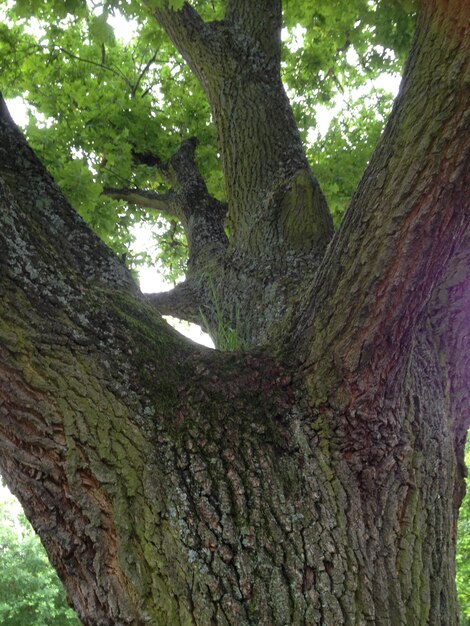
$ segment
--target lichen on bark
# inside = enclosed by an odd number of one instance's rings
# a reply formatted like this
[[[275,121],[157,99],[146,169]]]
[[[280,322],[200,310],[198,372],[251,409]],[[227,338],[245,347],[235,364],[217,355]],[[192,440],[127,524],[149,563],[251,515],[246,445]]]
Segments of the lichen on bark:
[[[216,209],[218,249],[208,265],[195,257],[187,282],[166,297],[144,298],[119,260],[99,241],[66,202],[2,107],[0,119],[0,293],[0,468],[44,542],[83,624],[181,624],[456,625],[458,621],[453,578],[456,518],[463,488],[463,445],[468,424],[469,306],[468,241],[470,136],[468,77],[470,62],[468,3],[425,1],[402,89],[388,126],[339,231],[333,236],[324,198],[308,167],[279,76],[280,2],[251,3],[230,0],[224,22],[206,24],[187,3],[180,12],[160,7],[154,14],[179,47],[206,90],[218,129],[227,186],[228,215],[234,222],[228,243],[222,235],[224,208],[212,202],[189,157],[188,167],[203,207]],[[216,332],[217,309],[228,325],[236,322],[247,349],[225,353],[194,346],[168,327],[156,309],[174,305],[196,320],[202,310]],[[175,187],[190,230],[192,196],[176,181]],[[279,113],[273,128],[270,117],[274,106]],[[237,157],[249,149],[250,163]],[[198,224],[207,236],[207,219]]]

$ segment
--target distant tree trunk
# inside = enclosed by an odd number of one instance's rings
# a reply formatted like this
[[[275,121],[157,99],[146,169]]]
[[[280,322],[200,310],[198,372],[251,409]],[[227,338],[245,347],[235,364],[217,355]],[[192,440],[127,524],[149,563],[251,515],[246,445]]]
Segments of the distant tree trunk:
[[[225,209],[211,200],[193,165],[194,147],[187,143],[175,157],[176,200],[195,256],[186,284],[167,295],[148,299],[139,292],[127,272],[68,205],[2,107],[0,125],[0,469],[13,492],[17,494],[67,588],[70,599],[85,625],[161,624],[449,626],[458,624],[454,577],[455,528],[463,487],[463,446],[468,425],[470,364],[470,195],[470,3],[459,0],[424,0],[417,31],[394,112],[339,230],[331,240],[331,221],[317,183],[308,168],[279,77],[280,2],[231,0],[224,22],[205,24],[188,4],[180,11],[156,9],[156,15],[203,84],[213,110],[223,159],[231,234],[227,243],[221,226]],[[216,335],[218,323],[234,327],[249,350],[225,353],[194,346],[166,325],[152,304],[197,318],[203,305]]]

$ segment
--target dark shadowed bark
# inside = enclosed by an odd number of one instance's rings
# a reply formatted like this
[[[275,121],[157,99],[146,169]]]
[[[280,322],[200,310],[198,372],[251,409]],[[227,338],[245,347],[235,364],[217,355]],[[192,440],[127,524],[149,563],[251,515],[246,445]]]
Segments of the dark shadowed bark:
[[[191,264],[187,282],[166,296],[143,297],[120,262],[102,245],[66,202],[2,107],[0,123],[0,469],[39,533],[84,624],[312,625],[451,626],[458,623],[454,583],[455,527],[463,489],[463,448],[469,415],[470,338],[470,194],[470,3],[453,0],[423,1],[416,37],[392,117],[334,239],[326,204],[307,164],[279,76],[280,2],[230,1],[222,22],[205,24],[188,4],[178,13],[165,8],[154,12],[204,86],[214,115],[226,179],[230,236],[227,241],[223,229],[226,208],[212,199],[194,166],[194,144],[186,143],[165,168],[173,178],[173,191],[150,200],[181,219],[190,239]],[[218,322],[234,326],[249,350],[226,353],[203,349],[183,339],[162,321],[157,309],[197,320],[203,312],[216,331]],[[137,190],[113,190],[126,198]]]

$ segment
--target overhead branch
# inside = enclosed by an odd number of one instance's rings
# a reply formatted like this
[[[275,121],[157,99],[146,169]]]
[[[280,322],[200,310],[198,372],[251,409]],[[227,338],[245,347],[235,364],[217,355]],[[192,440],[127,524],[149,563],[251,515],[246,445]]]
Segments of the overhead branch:
[[[167,165],[159,156],[154,153],[150,151],[142,152],[138,152],[134,150],[132,152],[132,158],[135,163],[145,165],[149,167],[156,167],[161,173],[166,173],[167,169]]]
[[[168,175],[173,184],[172,189],[184,215],[183,224],[187,235],[189,250],[188,269],[189,273],[201,270],[209,263],[220,259],[229,243],[224,228],[224,222],[227,210],[227,206],[212,196],[208,191],[206,184],[195,163],[196,138],[190,138],[182,143],[179,149],[168,162]]]
[[[179,284],[173,289],[169,291],[145,295],[146,299],[163,315],[171,316],[197,324],[202,324],[203,320],[200,312],[204,301],[204,288],[195,281],[188,280]]]
[[[134,97],[136,94],[140,84],[150,67],[155,61],[158,53],[157,49],[147,62],[144,67],[140,72],[138,76],[132,89],[132,96]]]
[[[319,395],[330,395],[323,385],[346,387],[351,402],[376,394],[384,394],[404,369],[418,322],[428,306],[438,283],[465,231],[470,215],[470,95],[467,82],[470,70],[470,24],[469,5],[454,0],[446,9],[439,3],[427,3],[426,15],[422,15],[400,93],[383,137],[356,192],[342,225],[328,249],[312,291],[311,300],[297,336],[302,343],[310,336],[308,367],[311,382],[318,390]],[[429,53],[433,50],[433,64],[429,66]]]
[[[325,198],[311,172],[291,107],[280,77],[280,31],[282,16],[280,0],[262,0],[258,3],[245,0],[233,0],[228,3],[224,20],[205,23],[186,3],[180,12],[157,8],[153,13],[177,47],[200,82],[208,98],[216,130],[225,183],[225,192],[230,211],[231,222],[235,225],[232,243],[243,255],[252,254],[254,250],[269,249],[275,259],[292,250],[313,252],[321,257],[333,233],[332,221]],[[195,32],[194,40],[187,34],[192,28]]]
[[[35,228],[44,230],[44,238],[51,242],[56,240],[67,241],[66,248],[43,250],[42,254],[56,260],[52,265],[57,271],[64,264],[74,265],[76,271],[84,277],[91,278],[109,288],[120,286],[137,291],[134,281],[125,267],[117,258],[91,230],[77,213],[66,203],[60,190],[26,142],[23,136],[11,118],[4,100],[0,93],[0,132],[2,153],[0,153],[0,176],[6,189],[14,185],[16,194],[23,194],[21,211],[28,215],[32,212],[36,214]],[[47,206],[39,206],[37,199],[41,194],[48,199]],[[2,190],[0,200],[5,201],[7,191]],[[28,174],[18,178],[18,172],[23,170]],[[4,247],[0,257],[7,254],[8,247]],[[4,237],[10,236],[8,229],[3,231]],[[83,254],[84,249],[89,251],[93,250],[93,254]],[[31,189],[36,190],[36,194],[31,194]],[[37,289],[42,289],[40,280]],[[1,208],[2,217],[6,209]],[[28,257],[24,255],[24,264]]]
[[[190,274],[202,269],[209,263],[219,260],[225,251],[228,241],[224,229],[224,223],[227,207],[209,193],[203,177],[199,171],[195,162],[196,138],[190,138],[182,143],[174,155],[165,163],[155,155],[145,154],[136,156],[141,162],[158,167],[172,187],[169,192],[161,194],[148,190],[121,188],[105,188],[103,192],[107,196],[147,208],[151,208],[175,217],[181,221],[187,237],[189,250],[188,269]]]
[[[186,2],[181,9],[176,11],[169,8],[167,1],[164,8],[152,8],[153,15],[163,28],[199,79],[204,83],[201,68],[214,61],[212,46],[208,45],[214,35],[213,24],[204,22],[195,9]]]
[[[122,71],[113,67],[109,66],[102,62],[98,62],[88,59],[79,56],[71,52],[60,46],[58,46],[57,49],[68,57],[78,61],[98,67],[113,74],[123,80],[130,90],[133,91],[133,85]]]
[[[122,200],[140,207],[153,209],[181,219],[181,213],[174,205],[173,199],[175,194],[171,192],[165,193],[159,193],[148,190],[136,188],[120,188],[104,187],[102,194],[117,200]]]

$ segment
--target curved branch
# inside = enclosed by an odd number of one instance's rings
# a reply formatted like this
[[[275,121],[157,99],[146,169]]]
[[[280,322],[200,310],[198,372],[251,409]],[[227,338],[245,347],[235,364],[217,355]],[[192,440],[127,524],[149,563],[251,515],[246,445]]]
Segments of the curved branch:
[[[165,162],[156,154],[150,151],[143,152],[143,153],[132,150],[132,156],[133,162],[151,167],[156,167],[162,174],[166,174],[167,170],[167,166]]]
[[[152,64],[156,59],[158,53],[157,49],[147,62],[142,70],[138,76],[134,85],[132,89],[132,96],[134,97],[136,94],[140,84],[144,77],[147,72]]]
[[[122,287],[137,292],[138,289],[127,269],[91,230],[80,216],[66,203],[60,190],[26,142],[22,134],[12,119],[0,93],[0,178],[3,186],[0,201],[5,204],[10,196],[9,188],[13,190],[13,195],[22,195],[21,213],[29,217],[34,213],[38,232],[42,229],[44,238],[51,242],[67,240],[67,245],[59,248],[52,246],[38,255],[38,264],[46,257],[55,258],[55,270],[67,264],[74,265],[76,271],[88,280],[93,280],[108,288]],[[2,248],[1,261],[6,254],[7,250],[17,243],[14,239]],[[1,231],[8,241],[13,235],[6,226]],[[43,206],[37,201],[41,193],[49,201]],[[3,207],[0,215],[7,225],[9,220]],[[36,287],[41,293],[41,281],[38,280]],[[23,264],[29,261],[25,250]],[[22,235],[18,232],[14,232],[19,240]],[[18,177],[18,172],[23,172],[22,176]],[[84,254],[84,249],[91,253]],[[32,195],[31,190],[37,191]]]
[[[174,193],[170,192],[161,194],[153,191],[136,188],[118,188],[104,187],[102,194],[117,200],[122,200],[141,207],[153,209],[181,219],[181,212],[177,210],[174,204]]]
[[[353,199],[343,223],[328,250],[314,286],[305,324],[298,329],[298,342],[310,337],[311,344],[308,359],[311,382],[323,397],[331,395],[326,386],[346,388],[351,402],[372,394],[381,395],[391,385],[406,362],[416,325],[429,303],[438,282],[465,230],[470,212],[470,98],[467,84],[470,64],[470,23],[467,6],[455,0],[445,9],[440,2],[428,3],[426,13],[422,15],[400,93],[388,126]]]
[[[190,67],[200,80],[202,79],[200,71],[202,66],[215,60],[212,54],[212,47],[207,45],[214,36],[212,24],[205,23],[195,9],[186,2],[180,10],[176,11],[168,8],[168,2],[165,2],[165,8],[152,8],[153,14],[187,62]]]
[[[173,190],[175,194],[175,204],[178,204],[182,212],[182,222],[186,232],[189,249],[188,270],[190,274],[204,269],[208,263],[220,260],[228,245],[228,240],[224,230],[224,221],[227,210],[227,206],[209,194],[206,184],[195,163],[195,151],[198,141],[193,137],[183,142],[178,150],[168,162],[168,175],[173,184]]]
[[[169,291],[145,295],[146,300],[159,311],[161,315],[166,315],[185,320],[189,322],[201,325],[203,321],[200,311],[204,300],[203,287],[192,281],[187,280],[179,284],[173,289]]]
[[[69,57],[84,63],[90,64],[110,72],[124,81],[131,91],[134,89],[132,84],[122,71],[106,65],[106,64],[81,57],[67,50],[61,46],[57,46],[58,50]]]
[[[195,163],[195,152],[198,141],[193,137],[181,143],[180,147],[167,163],[162,162],[157,156],[148,154],[136,155],[139,160],[159,169],[173,186],[169,192],[161,194],[147,190],[120,188],[105,188],[103,192],[107,196],[143,207],[155,209],[177,218],[181,221],[187,237],[189,250],[188,269],[190,274],[203,269],[208,263],[219,260],[225,251],[228,241],[224,228],[224,223],[227,206],[212,196],[208,191],[206,184]]]

